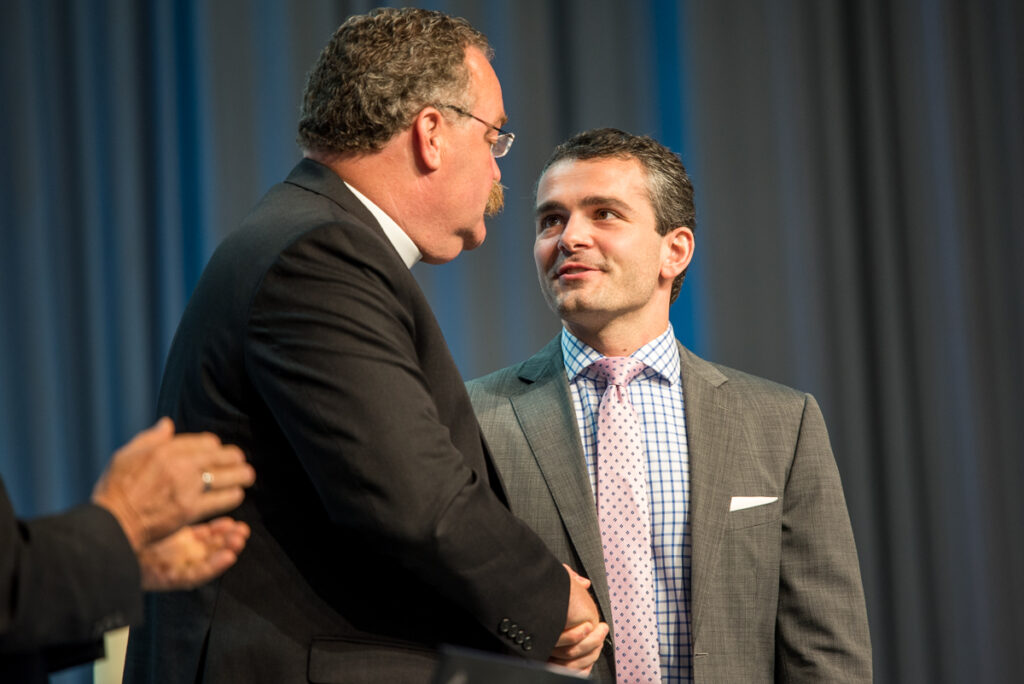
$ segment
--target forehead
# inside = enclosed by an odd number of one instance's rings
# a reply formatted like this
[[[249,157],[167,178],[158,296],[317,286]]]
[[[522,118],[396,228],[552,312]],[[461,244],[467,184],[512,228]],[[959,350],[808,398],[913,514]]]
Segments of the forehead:
[[[538,183],[537,194],[537,204],[548,201],[558,201],[564,203],[575,203],[586,197],[597,196],[614,197],[630,204],[650,207],[646,173],[638,160],[634,158],[626,159],[611,157],[584,160],[566,159],[558,161],[545,171]]]
[[[492,121],[500,126],[506,119],[504,111],[500,82],[492,66],[484,53],[478,48],[470,45],[466,50],[465,63],[470,76],[470,92],[475,99],[474,106],[479,112],[473,112],[488,121]]]

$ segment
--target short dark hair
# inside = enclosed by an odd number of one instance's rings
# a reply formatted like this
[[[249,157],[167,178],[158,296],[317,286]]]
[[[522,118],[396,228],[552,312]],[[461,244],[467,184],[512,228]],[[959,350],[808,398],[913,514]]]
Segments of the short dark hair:
[[[469,83],[469,72],[465,65],[465,50],[477,46],[490,60],[492,51],[485,37],[465,20],[434,11],[412,8],[396,9],[384,8],[348,18],[336,31],[308,75],[303,95],[298,130],[298,143],[304,149],[331,153],[366,152],[381,149],[385,143],[410,124],[418,112],[428,104],[456,104],[470,110],[474,103],[465,101]]]
[[[634,135],[614,128],[600,128],[586,131],[578,134],[556,147],[542,169],[541,178],[553,164],[565,160],[589,160],[605,158],[636,159],[646,173],[648,194],[655,214],[657,232],[663,236],[681,225],[696,231],[696,217],[692,185],[685,168],[679,156],[651,137]],[[673,303],[677,297],[686,273],[685,269],[673,282],[671,297]]]

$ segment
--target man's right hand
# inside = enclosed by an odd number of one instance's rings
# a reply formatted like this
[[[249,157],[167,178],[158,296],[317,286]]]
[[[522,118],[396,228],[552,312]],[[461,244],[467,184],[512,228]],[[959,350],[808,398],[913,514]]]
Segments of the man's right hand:
[[[566,570],[570,577],[570,593],[566,625],[549,659],[551,663],[589,673],[600,654],[602,645],[609,632],[608,624],[601,622],[597,606],[589,592],[591,581],[573,571],[569,566],[565,565]]]

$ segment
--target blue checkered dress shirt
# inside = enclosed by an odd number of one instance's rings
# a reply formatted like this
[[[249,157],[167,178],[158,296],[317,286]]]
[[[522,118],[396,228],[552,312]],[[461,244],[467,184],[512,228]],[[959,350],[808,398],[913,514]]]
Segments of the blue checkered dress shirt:
[[[649,366],[628,385],[630,400],[642,420],[648,460],[648,479],[660,657],[663,683],[692,682],[690,631],[690,581],[691,543],[688,519],[689,484],[689,466],[679,354],[673,330],[670,324],[666,332],[631,355]],[[606,385],[589,366],[603,356],[563,328],[561,346],[592,488],[596,484],[597,422],[600,400]]]

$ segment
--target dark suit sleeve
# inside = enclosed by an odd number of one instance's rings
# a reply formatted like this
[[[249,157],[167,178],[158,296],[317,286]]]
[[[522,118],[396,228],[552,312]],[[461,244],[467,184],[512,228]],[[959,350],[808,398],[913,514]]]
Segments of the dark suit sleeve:
[[[246,359],[249,376],[309,473],[332,523],[424,581],[442,595],[469,611],[494,636],[502,619],[509,616],[532,637],[528,657],[546,658],[564,624],[568,595],[568,576],[539,539],[498,501],[482,474],[473,469],[455,446],[434,398],[441,392],[466,394],[453,365],[453,388],[432,388],[423,364],[446,362],[423,344],[444,345],[439,333],[425,336],[422,330],[437,323],[400,290],[414,281],[394,267],[397,260],[372,244],[338,245],[338,230],[333,236],[308,237],[284,252],[265,277],[250,309]],[[473,420],[467,397],[463,413]]]
[[[63,514],[25,522],[16,519],[5,488],[0,480],[0,656],[48,649],[55,659],[60,657],[53,647],[71,647],[99,641],[105,631],[139,621],[142,613],[139,567],[134,554],[118,523],[108,511],[93,505],[84,505]]]
[[[813,397],[807,396],[793,460],[785,489],[777,625],[776,682],[870,682],[872,678],[871,649],[865,603],[854,540],[840,480],[821,412]]]

